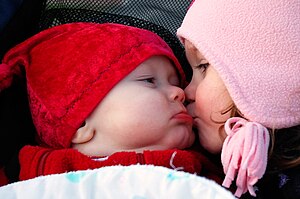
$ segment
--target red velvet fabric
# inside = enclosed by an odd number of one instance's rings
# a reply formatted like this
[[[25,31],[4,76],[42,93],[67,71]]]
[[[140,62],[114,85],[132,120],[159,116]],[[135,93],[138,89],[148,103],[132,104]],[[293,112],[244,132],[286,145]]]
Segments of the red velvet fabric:
[[[81,153],[74,149],[59,149],[55,150],[36,146],[24,146],[20,152],[20,163],[21,167],[20,176],[20,180],[24,180],[43,175],[47,175],[67,172],[72,171],[91,169],[100,168],[105,166],[120,165],[126,166],[130,165],[139,164],[162,166],[173,169],[182,167],[183,171],[203,176],[212,179],[221,185],[222,180],[221,175],[222,175],[214,164],[201,154],[193,151],[183,150],[171,150],[151,151],[147,150],[142,153],[130,152],[117,152],[108,157],[104,160],[96,160]]]
[[[10,84],[14,74],[20,74],[20,67],[24,67],[26,72],[27,86],[32,116],[40,139],[45,146],[56,148],[67,148],[71,145],[71,140],[74,134],[88,116],[111,89],[121,80],[132,71],[140,64],[152,56],[157,55],[167,56],[175,65],[183,81],[185,78],[184,73],[178,61],[169,47],[159,36],[152,32],[145,30],[118,24],[102,24],[78,22],[69,24],[60,25],[46,30],[39,33],[13,48],[4,56],[3,62],[0,68],[0,91]]]

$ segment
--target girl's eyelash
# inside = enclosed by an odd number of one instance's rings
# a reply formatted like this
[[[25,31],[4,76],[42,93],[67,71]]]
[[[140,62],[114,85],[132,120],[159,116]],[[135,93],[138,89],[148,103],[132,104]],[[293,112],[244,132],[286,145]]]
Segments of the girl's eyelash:
[[[202,72],[205,72],[207,68],[208,68],[210,64],[208,63],[203,63],[205,64],[200,64],[195,67],[202,70]]]
[[[199,68],[207,68],[209,65],[209,63],[203,63],[205,64],[200,64],[195,67]]]

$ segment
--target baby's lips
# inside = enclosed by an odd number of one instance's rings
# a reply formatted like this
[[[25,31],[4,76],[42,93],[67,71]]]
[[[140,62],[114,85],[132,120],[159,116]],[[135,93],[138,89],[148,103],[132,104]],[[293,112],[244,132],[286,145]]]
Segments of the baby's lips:
[[[181,112],[180,112],[174,115],[173,118],[184,122],[186,123],[193,124],[193,120],[192,116],[187,113],[189,112],[183,111]]]

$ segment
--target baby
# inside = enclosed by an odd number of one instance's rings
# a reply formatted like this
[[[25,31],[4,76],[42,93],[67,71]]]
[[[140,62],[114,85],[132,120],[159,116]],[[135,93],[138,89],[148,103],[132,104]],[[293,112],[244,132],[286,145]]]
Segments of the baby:
[[[169,47],[160,37],[149,31],[128,26],[117,24],[73,23],[54,27],[41,32],[10,50],[4,57],[0,75],[2,81],[0,85],[1,89],[10,86],[14,74],[20,74],[20,68],[25,68],[29,101],[33,120],[37,130],[40,146],[26,146],[21,149],[19,156],[21,168],[20,175],[20,180],[30,179],[38,176],[78,170],[90,169],[113,165],[149,164],[178,169],[207,176],[213,179],[218,180],[214,166],[201,154],[181,149],[189,148],[193,143],[195,138],[192,129],[192,119],[183,104],[185,97],[182,87],[185,83],[185,75],[178,61]]]

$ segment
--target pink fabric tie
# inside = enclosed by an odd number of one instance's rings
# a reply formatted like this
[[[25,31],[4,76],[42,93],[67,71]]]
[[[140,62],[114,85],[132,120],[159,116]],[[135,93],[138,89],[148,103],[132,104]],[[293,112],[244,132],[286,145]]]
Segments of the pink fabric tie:
[[[268,150],[270,136],[267,128],[260,124],[255,122],[250,122],[242,118],[234,117],[227,120],[225,124],[225,131],[228,135],[224,141],[221,155],[221,159],[223,166],[224,172],[226,175],[222,185],[227,188],[231,186],[232,181],[236,179],[236,183],[237,189],[235,193],[235,196],[239,197],[248,191],[252,196],[256,196],[253,186],[263,175],[265,172],[267,164]]]

